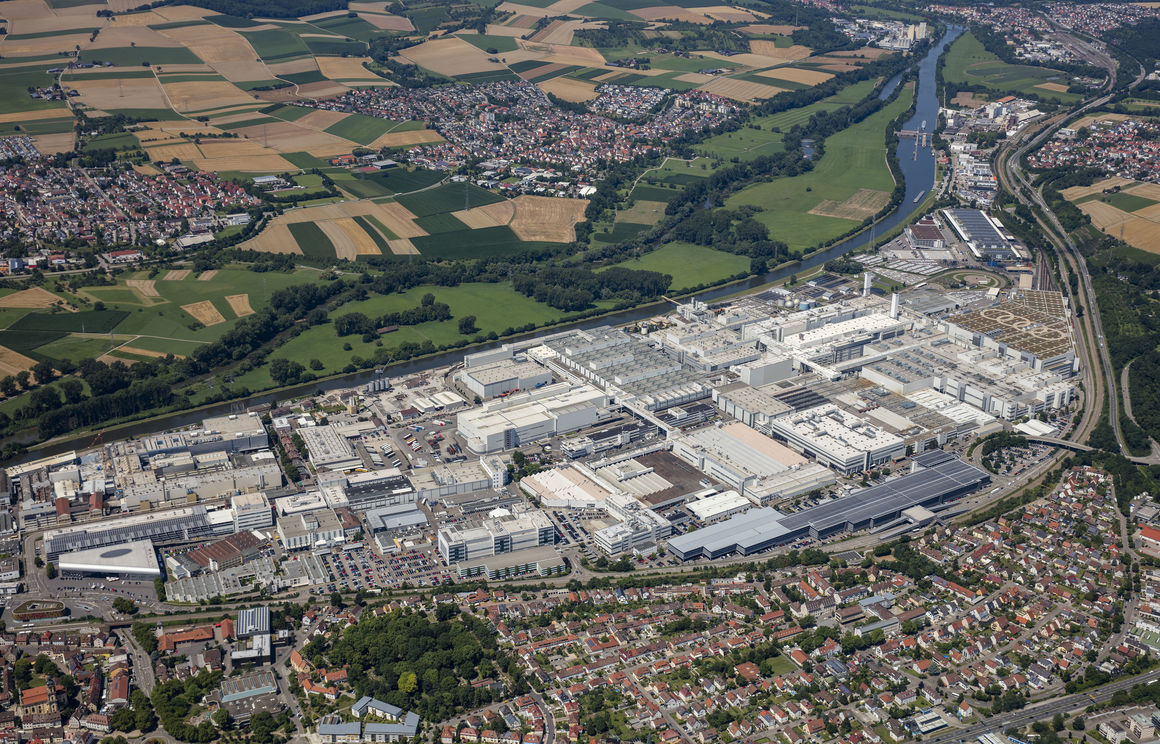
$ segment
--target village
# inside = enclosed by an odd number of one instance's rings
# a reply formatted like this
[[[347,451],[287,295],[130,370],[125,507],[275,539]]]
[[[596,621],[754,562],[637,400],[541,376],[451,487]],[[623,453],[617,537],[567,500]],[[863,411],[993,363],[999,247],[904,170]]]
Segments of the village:
[[[1106,116],[1083,127],[1065,128],[1027,159],[1032,167],[1045,169],[1063,167],[1093,169],[1105,176],[1115,176],[1140,181],[1160,182],[1160,125],[1154,120],[1120,116]]]

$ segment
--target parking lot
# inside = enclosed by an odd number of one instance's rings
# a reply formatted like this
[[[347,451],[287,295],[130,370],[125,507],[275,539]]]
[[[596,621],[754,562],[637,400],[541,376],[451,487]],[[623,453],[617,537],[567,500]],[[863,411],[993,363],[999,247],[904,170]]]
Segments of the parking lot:
[[[451,573],[434,560],[430,550],[409,550],[380,557],[364,547],[345,550],[337,550],[317,556],[325,572],[326,584],[313,589],[316,593],[325,594],[340,592],[374,591],[383,588],[394,588],[406,583],[415,586],[432,586],[441,584],[451,579]]]

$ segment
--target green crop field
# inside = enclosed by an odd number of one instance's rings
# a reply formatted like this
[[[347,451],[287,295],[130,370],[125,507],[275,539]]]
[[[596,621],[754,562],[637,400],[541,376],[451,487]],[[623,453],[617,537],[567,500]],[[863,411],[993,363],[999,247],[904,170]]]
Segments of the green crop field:
[[[445,184],[432,189],[412,194],[400,195],[397,200],[418,217],[467,209],[503,201],[503,197],[467,182]]]
[[[438,172],[419,168],[415,170],[410,171],[403,167],[396,167],[388,170],[359,176],[361,180],[374,183],[386,189],[387,193],[405,193],[427,188],[441,181],[445,176]]]
[[[1116,193],[1108,194],[1096,194],[1086,198],[1078,200],[1077,203],[1082,203],[1097,200],[1111,205],[1125,212],[1133,212],[1153,205],[1157,202],[1147,198],[1121,191]]]
[[[359,114],[351,114],[327,128],[326,132],[364,145],[368,145],[382,135],[395,128],[396,122],[385,119]]]
[[[275,61],[290,57],[310,55],[310,51],[300,37],[283,29],[268,29],[256,31],[244,31],[238,32],[250,42],[258,56],[267,61]]]
[[[494,49],[497,51],[491,53],[502,53],[513,52],[519,48],[514,38],[505,36],[501,36],[480,34],[463,34],[459,37],[476,47],[486,51],[490,49]]]
[[[81,60],[88,62],[109,62],[118,66],[130,66],[180,64],[199,64],[203,62],[185,47],[155,47],[140,46],[136,47],[122,47],[88,50],[81,52]]]
[[[468,230],[470,228],[452,214],[448,213],[441,213],[417,218],[415,222],[416,224],[430,234],[453,232]]]
[[[332,258],[336,256],[334,247],[329,239],[315,223],[302,222],[288,225],[288,228],[304,255],[311,257]]]
[[[749,257],[730,254],[710,248],[687,243],[677,242],[667,244],[638,258],[623,261],[614,265],[629,269],[655,271],[672,276],[671,293],[695,287],[719,282],[735,274],[748,272],[750,264]]]
[[[555,244],[522,242],[508,226],[498,226],[472,230],[468,229],[413,238],[412,242],[422,255],[432,258],[463,259],[479,257],[511,255],[526,249]]]
[[[1069,79],[1067,73],[1043,67],[1007,64],[985,49],[975,36],[968,32],[955,41],[947,52],[942,78],[950,83],[962,83],[970,85],[980,85],[1002,93],[1009,92],[1049,99],[1053,98],[1066,103],[1074,102],[1081,97],[1077,94],[1053,91],[1039,86],[1051,83],[1067,86]]]
[[[367,44],[362,41],[348,41],[344,39],[336,39],[307,37],[303,39],[312,53],[319,56],[357,56],[367,53]]]
[[[751,205],[764,209],[755,218],[769,227],[772,239],[784,241],[791,249],[809,249],[856,226],[853,220],[808,213],[824,199],[842,203],[861,189],[891,192],[895,186],[885,158],[885,131],[888,124],[909,107],[913,96],[913,89],[907,86],[896,100],[863,121],[826,139],[824,154],[812,170],[802,175],[750,185],[725,201],[728,208]]]

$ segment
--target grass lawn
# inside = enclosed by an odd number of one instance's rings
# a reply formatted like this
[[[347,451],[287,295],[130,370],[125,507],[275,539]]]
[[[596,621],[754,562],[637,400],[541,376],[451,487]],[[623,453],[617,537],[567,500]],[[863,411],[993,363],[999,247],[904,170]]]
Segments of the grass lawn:
[[[750,185],[728,199],[725,206],[732,208],[748,204],[763,208],[756,218],[770,229],[772,239],[784,241],[791,249],[809,249],[856,226],[853,220],[809,214],[822,200],[845,201],[861,189],[891,192],[895,186],[885,158],[885,129],[890,122],[909,107],[913,96],[913,87],[906,87],[895,101],[861,122],[825,139],[825,153],[812,170],[802,175]]]
[[[111,349],[125,341],[124,337],[111,339],[107,336],[95,337],[91,336],[69,335],[46,344],[37,348],[39,354],[56,359],[68,359],[75,363],[86,358],[97,358]]]
[[[943,78],[948,82],[981,85],[999,92],[1013,92],[1048,99],[1053,98],[1066,103],[1079,100],[1079,94],[1053,91],[1038,86],[1047,83],[1057,83],[1067,86],[1069,76],[1063,72],[1044,67],[1007,64],[985,49],[974,35],[967,32],[954,42],[946,54]]]
[[[417,306],[422,296],[430,291],[437,301],[447,303],[453,316],[450,320],[403,327],[380,338],[382,347],[391,348],[408,341],[419,343],[430,340],[436,347],[466,338],[458,333],[458,318],[474,314],[477,326],[484,335],[490,331],[501,332],[510,327],[532,323],[539,325],[570,316],[515,292],[509,284],[468,283],[453,287],[420,286],[397,294],[374,296],[364,301],[346,304],[331,313],[333,318],[352,312],[361,312],[372,317]],[[270,358],[289,358],[305,364],[313,358],[323,362],[324,370],[317,374],[330,374],[341,371],[354,357],[371,358],[379,347],[374,342],[363,343],[360,336],[337,337],[332,323],[311,328],[274,351]],[[237,378],[234,383],[256,389],[269,387],[273,384],[269,377],[267,365]],[[351,344],[351,351],[342,350],[345,343]]]
[[[748,258],[689,243],[676,242],[667,244],[638,258],[624,261],[613,265],[630,269],[656,271],[673,276],[670,292],[676,292],[697,286],[719,282],[729,277],[749,270],[750,262]]]

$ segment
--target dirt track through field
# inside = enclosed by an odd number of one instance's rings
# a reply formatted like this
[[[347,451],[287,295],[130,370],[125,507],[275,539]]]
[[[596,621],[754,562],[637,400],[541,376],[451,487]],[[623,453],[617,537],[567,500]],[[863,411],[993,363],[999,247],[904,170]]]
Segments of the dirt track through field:
[[[126,281],[126,286],[139,292],[145,297],[156,298],[161,296],[155,286],[155,280],[149,279],[145,280],[137,279],[130,279]]]

